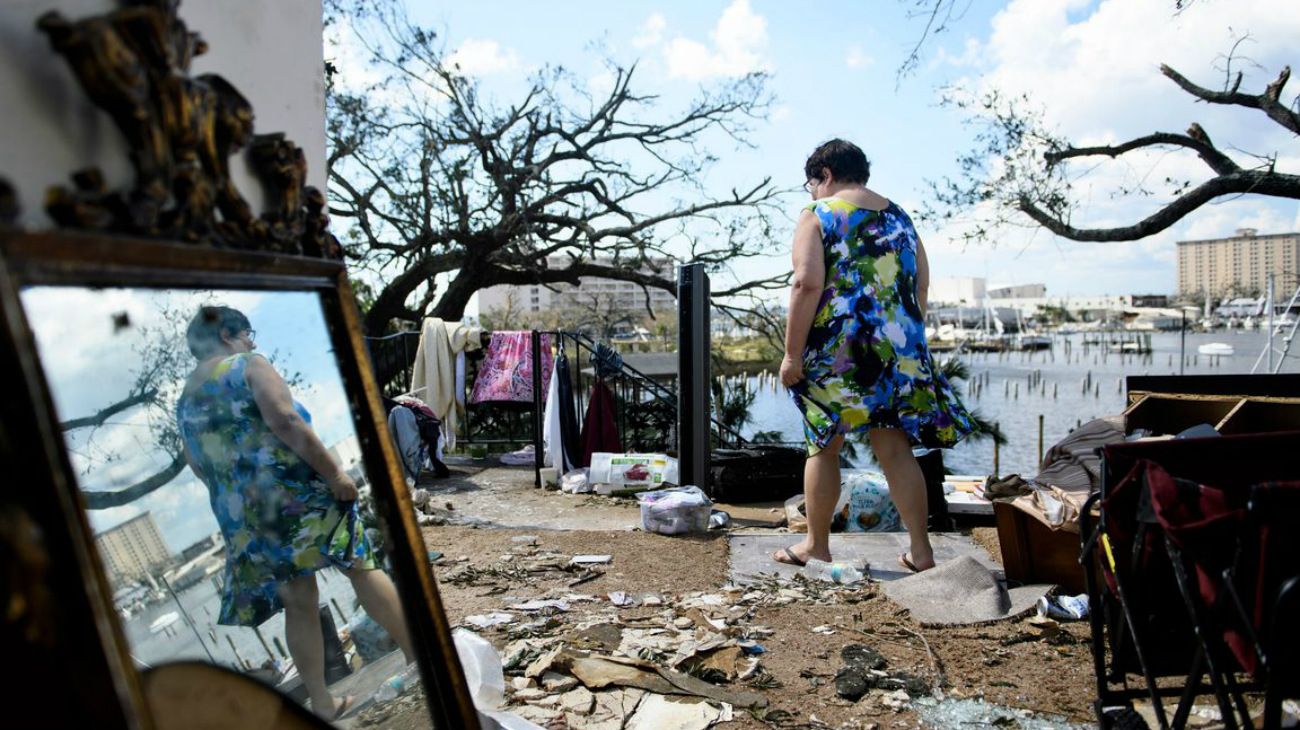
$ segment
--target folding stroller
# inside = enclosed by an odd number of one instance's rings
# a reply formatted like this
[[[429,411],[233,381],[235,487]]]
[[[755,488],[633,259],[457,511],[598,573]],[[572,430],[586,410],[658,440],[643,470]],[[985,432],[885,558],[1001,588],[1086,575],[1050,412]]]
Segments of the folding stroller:
[[[1160,728],[1170,727],[1162,697],[1182,696],[1172,724],[1181,728],[1194,699],[1203,692],[1201,680],[1207,674],[1229,727],[1234,727],[1233,710],[1244,711],[1232,673],[1246,668],[1218,649],[1227,638],[1211,616],[1221,614],[1224,602],[1215,595],[1213,611],[1200,611],[1201,603],[1187,601],[1184,589],[1197,590],[1188,583],[1187,556],[1169,537],[1167,527],[1182,518],[1214,518],[1187,542],[1201,556],[1209,555],[1206,574],[1232,568],[1240,545],[1253,484],[1300,476],[1300,433],[1276,434],[1124,443],[1103,447],[1101,491],[1090,498],[1081,514],[1082,562],[1091,603],[1092,649],[1098,687],[1097,714],[1102,727],[1115,726],[1115,707],[1130,707],[1131,700],[1148,696]],[[1188,489],[1211,484],[1194,492],[1205,501],[1188,500]],[[1164,496],[1164,513],[1157,508],[1157,494]],[[1236,561],[1248,569],[1253,559],[1242,557]],[[1094,524],[1093,505],[1100,505],[1100,517]],[[1177,480],[1187,480],[1193,484],[1182,488],[1181,497]],[[1131,684],[1130,675],[1141,675],[1141,684]],[[1228,697],[1236,697],[1237,708],[1230,707]],[[1218,547],[1204,547],[1207,539]]]

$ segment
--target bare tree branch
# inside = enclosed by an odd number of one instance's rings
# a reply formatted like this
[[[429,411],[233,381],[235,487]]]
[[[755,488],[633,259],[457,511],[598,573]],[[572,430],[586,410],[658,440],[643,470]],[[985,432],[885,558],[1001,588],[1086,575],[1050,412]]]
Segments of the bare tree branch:
[[[1043,210],[1028,199],[1022,199],[1019,209],[1039,224],[1056,234],[1078,241],[1094,241],[1099,242],[1136,240],[1160,232],[1211,200],[1227,195],[1251,193],[1285,198],[1300,199],[1300,176],[1256,171],[1244,171],[1216,177],[1180,196],[1176,200],[1134,225],[1104,229],[1077,228]]]
[[[170,482],[183,471],[186,466],[183,454],[176,453],[169,464],[162,470],[124,489],[110,491],[98,490],[81,490],[88,510],[99,510],[122,506],[141,498]]]
[[[1167,133],[1154,133],[1116,146],[1098,146],[1081,148],[1071,147],[1061,151],[1047,152],[1044,157],[1050,166],[1068,159],[1091,156],[1108,156],[1113,158],[1134,150],[1149,147],[1165,145],[1179,146],[1194,150],[1213,170],[1221,175],[1229,175],[1242,170],[1233,160],[1213,146],[1208,137],[1198,124],[1193,124],[1186,135]]]
[[[88,427],[96,427],[101,426],[111,417],[135,406],[153,402],[158,396],[157,388],[151,388],[145,391],[129,396],[89,416],[71,419],[60,424],[60,430],[67,431]]]
[[[1294,133],[1300,134],[1300,114],[1281,103],[1281,93],[1289,78],[1291,71],[1290,66],[1285,66],[1274,81],[1267,86],[1264,92],[1254,95],[1239,92],[1236,85],[1226,91],[1219,92],[1204,88],[1192,82],[1168,65],[1161,64],[1161,72],[1185,91],[1202,100],[1212,104],[1234,105],[1261,110],[1272,120]],[[1240,85],[1240,74],[1236,83]]]
[[[329,174],[334,213],[351,226],[343,237],[350,262],[373,277],[375,295],[364,320],[367,331],[378,335],[398,321],[418,322],[425,315],[458,321],[475,292],[499,284],[557,284],[595,275],[673,291],[676,281],[654,269],[681,260],[725,267],[745,258],[767,255],[780,192],[769,179],[716,195],[700,182],[715,159],[708,149],[720,139],[745,145],[750,125],[765,118],[770,104],[765,75],[754,74],[705,91],[685,108],[664,112],[653,96],[635,92],[636,69],[610,65],[612,84],[594,99],[585,81],[557,68],[542,69],[513,103],[489,101],[474,80],[449,63],[436,36],[409,24],[396,9],[370,11],[367,23],[354,23],[386,78],[371,90],[356,92],[333,88],[328,100]],[[772,287],[766,279],[752,286]]]

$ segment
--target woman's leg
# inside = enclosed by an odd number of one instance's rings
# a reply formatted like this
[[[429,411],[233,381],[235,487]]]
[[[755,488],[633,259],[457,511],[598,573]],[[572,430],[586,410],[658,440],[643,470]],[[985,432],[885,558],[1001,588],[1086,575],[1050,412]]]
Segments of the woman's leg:
[[[934,567],[933,550],[928,537],[928,509],[926,487],[923,474],[912,452],[910,442],[902,430],[890,428],[878,428],[870,430],[870,442],[877,461],[880,465],[887,479],[890,494],[909,532],[910,544],[910,561],[919,571]]]
[[[310,574],[293,580],[279,587],[279,595],[285,608],[285,631],[287,647],[307,690],[314,711],[323,717],[332,718],[335,711],[335,703],[327,687],[324,671],[324,647],[319,610],[319,595],[315,574]]]
[[[391,636],[401,649],[408,663],[416,660],[415,655],[396,589],[388,575],[381,570],[375,569],[355,569],[345,571],[364,610],[372,618]]]
[[[812,558],[829,561],[831,557],[829,545],[829,534],[835,506],[839,496],[841,480],[839,458],[844,436],[840,433],[825,448],[807,459],[804,480],[805,508],[808,527],[807,538],[789,549],[802,561]],[[772,556],[779,562],[790,562],[784,550]]]

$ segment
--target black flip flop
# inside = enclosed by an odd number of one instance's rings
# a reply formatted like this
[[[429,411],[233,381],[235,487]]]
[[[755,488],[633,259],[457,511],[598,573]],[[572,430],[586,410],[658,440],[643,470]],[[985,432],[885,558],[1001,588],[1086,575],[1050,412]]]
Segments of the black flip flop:
[[[913,573],[917,573],[921,572],[910,560],[906,552],[900,554],[898,560],[901,565]]]
[[[789,560],[788,561],[784,561],[774,558],[775,562],[792,565],[798,567],[802,567],[806,566],[807,561],[801,559],[792,551],[791,547],[787,546],[782,551]]]

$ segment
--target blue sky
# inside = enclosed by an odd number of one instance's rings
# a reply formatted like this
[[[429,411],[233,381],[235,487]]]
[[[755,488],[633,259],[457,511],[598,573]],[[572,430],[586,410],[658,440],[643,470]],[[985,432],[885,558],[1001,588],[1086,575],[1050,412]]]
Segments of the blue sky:
[[[723,144],[711,149],[723,159],[704,182],[719,193],[769,176],[792,189],[802,182],[802,162],[817,142],[839,135],[858,142],[873,161],[872,187],[913,211],[926,199],[926,180],[953,174],[955,157],[971,148],[971,134],[958,111],[938,106],[939,88],[953,83],[976,92],[989,88],[1029,93],[1058,132],[1079,143],[1116,142],[1155,131],[1180,132],[1195,120],[1240,162],[1277,153],[1279,169],[1295,171],[1300,165],[1294,137],[1256,112],[1197,104],[1158,73],[1164,61],[1206,86],[1219,87],[1224,79],[1222,55],[1245,33],[1242,89],[1258,93],[1285,63],[1300,67],[1294,39],[1300,36],[1300,16],[1291,0],[1202,1],[1175,15],[1172,0],[1019,0],[971,3],[964,16],[924,46],[920,69],[899,84],[894,73],[921,31],[923,19],[907,17],[908,4],[893,1],[800,3],[748,0],[713,2],[419,3],[407,1],[415,20],[440,32],[452,57],[493,96],[506,102],[517,97],[529,73],[545,65],[563,65],[597,91],[605,81],[605,57],[625,66],[638,63],[639,90],[660,94],[663,112],[682,107],[698,90],[752,70],[768,70],[775,102],[770,119],[752,134],[753,150]],[[1066,241],[1040,230],[1013,228],[1000,233],[996,246],[965,247],[954,229],[922,228],[935,276],[986,276],[992,284],[1044,282],[1050,295],[1167,292],[1175,290],[1175,240],[1228,235],[1241,226],[1272,233],[1297,229],[1298,204],[1248,196],[1208,206],[1164,233],[1138,243],[1091,244]],[[1125,225],[1152,213],[1168,195],[1131,199],[1112,196],[1120,186],[1172,176],[1203,180],[1209,171],[1192,155],[1163,151],[1096,166],[1081,189],[1076,224]],[[773,244],[773,257],[741,266],[741,275],[766,274],[788,267],[788,225]],[[343,52],[344,77],[362,78],[368,73]],[[791,193],[785,206],[792,222],[804,195]]]
[[[195,311],[201,303],[221,303],[245,312],[257,336],[258,352],[270,357],[282,374],[298,373],[301,377],[292,394],[312,415],[314,429],[328,447],[355,434],[350,412],[317,295],[301,292],[211,291],[37,287],[25,290],[22,297],[60,420],[90,415],[128,395],[141,361],[133,349],[149,341],[141,331],[163,324],[162,310]],[[98,430],[81,429],[67,434],[69,451],[83,489],[121,488],[159,471],[171,458],[157,448],[150,434],[147,408],[133,408],[114,417]],[[92,528],[99,532],[146,511],[151,513],[170,549],[177,552],[217,529],[205,488],[187,468],[172,482],[128,506],[90,512]],[[126,312],[133,326],[119,331],[113,325],[114,315]]]

